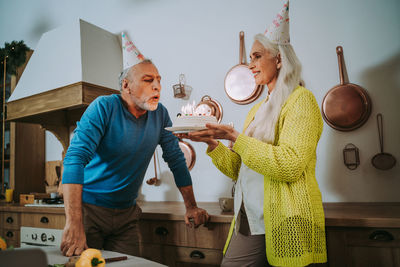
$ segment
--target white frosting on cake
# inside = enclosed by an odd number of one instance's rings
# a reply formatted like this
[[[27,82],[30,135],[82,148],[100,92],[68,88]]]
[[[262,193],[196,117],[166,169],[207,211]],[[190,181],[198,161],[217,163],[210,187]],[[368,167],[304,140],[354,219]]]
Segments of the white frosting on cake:
[[[204,105],[196,106],[194,100],[192,104],[187,104],[181,108],[182,115],[180,114],[175,118],[173,123],[173,127],[167,127],[166,130],[173,130],[167,128],[175,128],[174,131],[176,130],[179,131],[179,129],[184,130],[190,129],[191,130],[197,130],[206,129],[206,124],[209,123],[218,123],[218,122],[215,116],[211,116],[211,110],[205,109]]]
[[[216,117],[214,116],[199,116],[193,115],[185,116],[186,115],[182,116],[176,117],[173,123],[173,127],[183,127],[181,128],[190,127],[203,127],[205,128],[206,123],[218,123]]]

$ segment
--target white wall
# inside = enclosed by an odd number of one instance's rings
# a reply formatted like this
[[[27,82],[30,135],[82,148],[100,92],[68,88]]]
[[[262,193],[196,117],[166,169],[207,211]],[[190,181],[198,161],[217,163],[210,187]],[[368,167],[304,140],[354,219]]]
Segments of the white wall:
[[[400,112],[400,48],[400,0],[355,0],[351,1],[291,0],[291,41],[303,65],[305,82],[320,103],[328,90],[339,83],[337,60],[335,49],[338,44],[343,46],[346,66],[350,82],[360,85],[366,89],[372,98],[373,108],[370,119],[360,128],[351,132],[338,132],[325,124],[323,135],[318,147],[318,157],[316,173],[324,201],[329,202],[356,201],[400,201],[400,162],[390,171],[379,171],[372,167],[370,160],[379,150],[375,115],[380,112],[384,115],[384,127],[385,149],[400,161],[400,122],[398,116]],[[232,103],[225,94],[223,84],[225,75],[232,66],[238,63],[238,34],[240,30],[245,31],[246,51],[250,51],[253,35],[263,32],[282,5],[282,1],[262,0],[205,0],[201,1],[189,0],[125,0],[115,1],[97,0],[83,1],[77,0],[61,1],[41,0],[31,1],[16,0],[10,1],[0,0],[0,44],[14,40],[24,40],[33,50],[43,33],[79,17],[87,21],[114,33],[125,30],[144,55],[153,59],[162,76],[162,101],[169,109],[171,116],[177,113],[181,105],[187,103],[172,96],[172,85],[177,83],[179,74],[184,72],[188,84],[193,87],[191,100],[198,102],[203,95],[208,94],[220,102],[224,110],[223,123],[234,122],[240,131],[246,115],[252,104],[243,106]],[[232,183],[213,167],[210,160],[205,154],[205,145],[193,143],[198,158],[192,174],[197,201],[215,201],[219,196],[229,196]],[[181,199],[166,165],[162,161],[161,166],[162,185],[156,187],[143,184],[141,197],[147,200],[176,200]],[[347,143],[354,143],[360,150],[361,165],[354,171],[349,170],[343,165],[342,150]],[[46,138],[47,161],[61,159],[61,144],[49,133]],[[154,176],[152,163],[145,179]]]

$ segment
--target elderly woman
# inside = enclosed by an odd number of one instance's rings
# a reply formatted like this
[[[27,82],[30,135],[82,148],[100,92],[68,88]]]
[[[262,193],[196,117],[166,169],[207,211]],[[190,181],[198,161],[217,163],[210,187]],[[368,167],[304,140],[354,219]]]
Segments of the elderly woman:
[[[301,65],[289,41],[288,26],[288,2],[283,9],[265,35],[257,34],[251,50],[249,67],[253,74],[257,85],[268,85],[268,96],[262,102],[255,105],[250,111],[244,123],[244,132],[240,133],[229,125],[208,124],[206,130],[179,135],[192,140],[208,143],[207,154],[211,157],[214,164],[219,170],[236,182],[234,218],[224,250],[224,258],[221,266],[304,266],[314,263],[326,263],[326,251],[323,208],[321,196],[315,176],[316,154],[316,147],[322,132],[323,124],[318,105],[312,93],[302,86],[301,73]],[[235,142],[231,150],[215,139],[223,139]]]

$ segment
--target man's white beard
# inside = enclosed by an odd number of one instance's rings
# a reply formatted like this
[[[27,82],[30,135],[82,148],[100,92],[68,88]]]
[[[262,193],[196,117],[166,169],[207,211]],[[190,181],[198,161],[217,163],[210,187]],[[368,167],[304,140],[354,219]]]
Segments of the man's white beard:
[[[146,110],[151,111],[153,111],[157,109],[158,105],[158,103],[154,104],[152,104],[145,102],[143,106],[145,107],[142,107]]]
[[[139,107],[144,110],[151,111],[157,110],[158,104],[159,103],[153,104],[147,102],[152,98],[144,99],[146,100],[133,98],[134,103]]]

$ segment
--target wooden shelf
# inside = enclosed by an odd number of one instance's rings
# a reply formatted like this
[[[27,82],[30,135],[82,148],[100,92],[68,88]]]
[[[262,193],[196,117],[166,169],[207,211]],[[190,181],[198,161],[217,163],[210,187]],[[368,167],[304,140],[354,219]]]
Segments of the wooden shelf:
[[[7,103],[7,121],[34,123],[39,124],[45,129],[50,131],[56,136],[63,146],[65,153],[69,145],[69,136],[71,128],[75,125],[91,102],[99,96],[120,93],[116,90],[84,82],[79,82],[35,95],[13,101]]]

